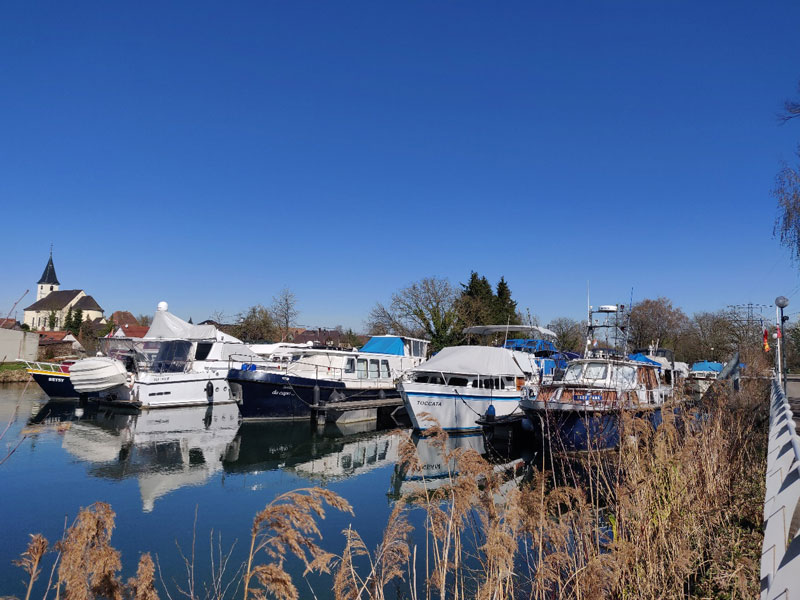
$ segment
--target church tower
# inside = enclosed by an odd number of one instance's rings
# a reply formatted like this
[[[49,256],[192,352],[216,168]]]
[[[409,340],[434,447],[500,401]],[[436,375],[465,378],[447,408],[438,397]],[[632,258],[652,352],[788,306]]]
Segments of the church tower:
[[[40,300],[48,295],[53,291],[59,291],[59,284],[54,267],[52,256],[52,245],[51,247],[49,260],[40,279],[37,284],[37,301]]]

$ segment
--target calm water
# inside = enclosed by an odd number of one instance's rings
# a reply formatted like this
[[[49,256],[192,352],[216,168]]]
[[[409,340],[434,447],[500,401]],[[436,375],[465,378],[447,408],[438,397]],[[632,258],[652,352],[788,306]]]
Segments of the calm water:
[[[189,550],[196,509],[198,572],[208,566],[210,532],[221,533],[224,548],[236,542],[231,564],[244,561],[253,515],[278,494],[298,488],[320,484],[347,498],[354,507],[355,517],[331,511],[321,524],[324,548],[339,553],[345,544],[340,532],[351,524],[372,548],[379,542],[395,498],[415,484],[401,479],[395,467],[399,437],[388,429],[376,430],[375,424],[313,431],[309,424],[239,424],[237,405],[160,410],[142,413],[120,414],[63,401],[50,402],[37,385],[0,385],[0,428],[17,414],[1,448],[26,436],[15,453],[0,469],[0,508],[3,514],[0,553],[0,595],[24,596],[23,571],[10,563],[25,549],[30,533],[41,532],[52,542],[60,538],[66,518],[70,523],[80,509],[98,500],[110,503],[117,515],[113,544],[122,554],[124,578],[134,573],[139,553],[147,551],[158,556],[166,581],[183,577],[183,566],[175,542]],[[447,467],[424,439],[416,442],[428,476],[433,477]],[[483,451],[484,442],[480,435],[450,440]],[[319,598],[330,595],[330,584],[311,579],[310,584]],[[294,581],[303,594],[303,582],[298,574]],[[425,536],[412,519],[421,540]]]

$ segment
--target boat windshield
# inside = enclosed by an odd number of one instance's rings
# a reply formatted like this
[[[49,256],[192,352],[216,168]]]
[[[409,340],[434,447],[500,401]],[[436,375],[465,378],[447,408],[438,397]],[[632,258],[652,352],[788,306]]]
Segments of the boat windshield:
[[[183,372],[186,367],[192,346],[192,342],[185,340],[171,340],[161,342],[156,356],[152,364],[151,370],[156,373],[179,372]]]
[[[608,364],[600,362],[592,362],[586,363],[576,364],[569,366],[562,380],[567,383],[574,383],[583,380],[599,381],[607,379],[608,371]]]
[[[582,364],[575,364],[569,366],[565,373],[563,377],[563,381],[568,383],[571,382],[576,382],[580,380],[581,373],[583,369],[584,365]]]

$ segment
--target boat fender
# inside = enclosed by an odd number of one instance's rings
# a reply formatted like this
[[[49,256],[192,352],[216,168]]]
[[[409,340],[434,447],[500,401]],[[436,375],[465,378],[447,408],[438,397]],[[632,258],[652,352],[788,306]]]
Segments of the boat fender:
[[[132,389],[134,384],[135,378],[135,377],[133,373],[129,373],[127,383],[127,388]]]
[[[213,397],[214,387],[212,382],[208,380],[205,390],[206,390],[206,394],[209,398]]]

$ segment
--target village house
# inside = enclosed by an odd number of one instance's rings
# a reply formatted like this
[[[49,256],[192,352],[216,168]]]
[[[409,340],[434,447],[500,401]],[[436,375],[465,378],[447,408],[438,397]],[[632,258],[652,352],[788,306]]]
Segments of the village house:
[[[83,321],[94,321],[105,324],[104,311],[92,296],[88,295],[82,290],[60,290],[60,284],[57,278],[53,262],[51,250],[50,258],[40,279],[37,284],[37,301],[24,309],[24,323],[32,330],[62,330],[69,311],[74,315],[77,311],[81,311]],[[51,328],[50,315],[54,315],[54,324]]]

